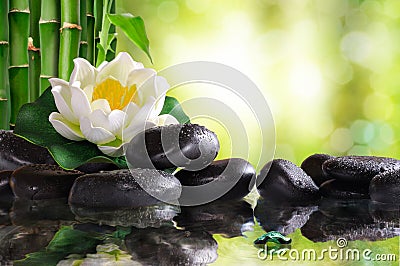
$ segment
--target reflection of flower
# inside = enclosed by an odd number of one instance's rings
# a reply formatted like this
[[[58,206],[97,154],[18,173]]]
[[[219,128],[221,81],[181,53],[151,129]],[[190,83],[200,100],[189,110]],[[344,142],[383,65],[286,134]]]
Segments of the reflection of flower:
[[[93,67],[87,60],[80,58],[74,60],[75,66],[69,82],[55,78],[50,79],[53,94],[58,111],[50,114],[49,120],[57,132],[67,139],[78,141],[85,139],[96,144],[103,153],[112,156],[123,156],[123,145],[127,143],[137,134],[146,128],[159,125],[178,123],[176,119],[169,115],[159,115],[163,106],[166,92],[170,87],[164,78],[157,76],[155,70],[143,67],[141,63],[136,62],[126,53],[120,53],[113,61],[103,63],[97,68]]]

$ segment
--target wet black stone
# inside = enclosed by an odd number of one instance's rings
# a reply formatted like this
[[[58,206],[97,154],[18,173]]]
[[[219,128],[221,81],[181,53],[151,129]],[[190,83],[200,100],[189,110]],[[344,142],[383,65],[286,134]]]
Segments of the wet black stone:
[[[256,174],[255,170],[252,165],[245,160],[238,158],[236,158],[215,161],[205,168],[199,171],[194,171],[182,170],[175,174],[183,186],[197,186],[206,184],[215,181],[213,185],[214,189],[220,188],[222,196],[220,199],[226,200],[231,199],[241,199],[249,193],[251,189],[250,187],[251,181],[255,178]],[[230,187],[232,187],[226,194],[222,194]]]
[[[9,131],[0,130],[0,170],[14,170],[24,165],[33,164],[56,164],[49,152],[44,148],[31,143]]]
[[[261,171],[257,179],[264,179],[258,188],[261,196],[266,199],[278,202],[296,202],[300,204],[307,202],[318,200],[320,197],[319,190],[311,178],[300,168],[291,162],[283,159],[276,159],[271,162],[267,163]]]
[[[207,265],[215,261],[218,256],[217,252],[218,244],[209,233],[202,231],[186,231],[178,230],[172,227],[164,227],[157,229],[141,229],[133,230],[131,234],[126,237],[125,242],[128,251],[136,260],[145,265],[158,265],[162,266],[179,265]]]
[[[242,200],[218,200],[207,204],[189,207],[182,207],[179,215],[174,218],[174,220],[179,228],[183,228],[190,231],[206,231],[211,234],[220,234],[228,238],[240,236],[246,231],[252,231],[254,223],[253,212],[250,204]]]
[[[369,197],[368,187],[364,184],[349,182],[344,182],[336,179],[332,179],[323,183],[320,187],[320,192],[323,197],[333,198],[338,199],[368,199]]]
[[[19,198],[33,200],[64,198],[68,197],[71,186],[77,177],[84,173],[75,170],[67,171],[58,166],[52,165],[27,165],[15,170],[12,175],[10,181],[10,185],[15,196]]]
[[[172,220],[180,211],[179,206],[160,203],[159,204],[150,206],[143,206],[134,208],[122,209],[100,208],[90,208],[71,205],[71,210],[76,216],[76,220],[83,222],[89,222],[103,225],[116,226],[133,227],[139,228],[154,227],[158,228],[164,225],[173,225]]]
[[[400,161],[395,159],[382,157],[366,156],[344,156],[342,157],[338,157],[327,160],[322,166],[324,173],[327,175],[340,180],[352,182],[356,182],[369,183],[374,176],[389,170],[400,169]]]
[[[172,175],[158,170],[150,169],[134,169],[133,174],[128,170],[120,170],[98,173],[84,175],[76,179],[69,196],[69,204],[77,206],[83,206],[93,208],[99,207],[104,208],[129,208],[153,205],[160,203],[160,201],[149,194],[139,185],[138,180],[145,182],[146,190],[161,196],[166,200],[176,200],[180,197],[181,186],[178,180]]]
[[[393,203],[400,204],[400,169],[392,171],[385,172],[375,176],[370,182],[369,191],[372,200],[385,203]]]
[[[307,222],[309,218],[312,213],[318,210],[318,206],[313,205],[305,206],[294,206],[279,204],[264,199],[260,199],[257,203],[254,212],[256,219],[266,232],[273,231],[277,231],[285,235],[293,233],[296,229],[300,228]]]
[[[323,170],[322,169],[322,164],[329,159],[333,158],[335,157],[327,154],[313,154],[305,159],[302,163],[301,166],[305,173],[311,177],[316,185],[319,186],[324,182],[330,179],[330,177],[324,174]]]
[[[219,143],[216,134],[204,127],[196,124],[177,124],[150,128],[134,137],[127,147],[126,155],[128,163],[135,168],[149,168],[164,169],[176,167],[187,168],[194,170],[202,169],[210,164],[218,154],[219,150]]]
[[[75,169],[86,174],[96,173],[102,171],[107,171],[118,170],[119,168],[115,164],[111,163],[86,163],[82,165],[79,167]]]
[[[9,184],[9,180],[13,171],[9,171],[5,170],[6,171],[0,171],[0,202],[7,202],[11,201],[14,197],[13,193]]]

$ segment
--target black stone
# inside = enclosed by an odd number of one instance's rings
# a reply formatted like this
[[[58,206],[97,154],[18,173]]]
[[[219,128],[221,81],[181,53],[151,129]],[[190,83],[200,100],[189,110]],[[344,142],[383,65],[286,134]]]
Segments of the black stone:
[[[76,170],[80,171],[86,174],[96,173],[102,171],[107,171],[118,170],[119,168],[115,164],[111,163],[86,163],[76,168]]]
[[[271,162],[267,163],[261,171],[257,179],[264,179],[258,188],[261,196],[269,200],[282,203],[287,202],[295,202],[299,204],[317,200],[320,198],[319,190],[311,178],[300,168],[291,162],[283,159],[276,159]]]
[[[172,220],[180,211],[179,206],[162,203],[158,203],[157,205],[136,207],[134,208],[118,208],[114,209],[108,208],[90,208],[71,205],[71,210],[76,216],[76,220],[83,222],[89,222],[103,225],[116,226],[133,227],[139,228],[154,227],[158,228],[164,225],[173,225]]]
[[[374,176],[389,170],[400,169],[400,161],[395,159],[382,157],[366,156],[344,156],[342,157],[338,157],[327,160],[322,166],[324,173],[327,175],[340,180],[352,182],[356,182],[369,183]]]
[[[54,165],[56,163],[48,151],[44,148],[31,143],[9,131],[0,130],[0,170],[14,170],[24,165],[33,164],[49,164]]]
[[[170,201],[176,200],[180,197],[181,186],[178,180],[172,175],[158,170],[150,169],[134,169],[132,174],[130,170],[120,170],[83,175],[76,180],[71,190],[69,198],[69,204],[77,206],[83,206],[93,208],[99,207],[102,208],[129,208],[153,205],[160,203],[160,201],[145,191],[141,186],[146,186],[146,190],[159,196],[163,197],[163,200]],[[139,185],[138,180],[144,182]]]
[[[322,196],[330,198],[341,199],[368,199],[369,197],[368,187],[364,184],[350,182],[346,182],[335,179],[331,179],[323,183],[320,187],[320,192]]]
[[[175,174],[183,186],[197,186],[206,184],[215,181],[213,185],[214,189],[220,188],[222,197],[220,199],[226,200],[235,199],[240,199],[247,195],[251,190],[250,183],[256,176],[256,172],[252,165],[245,160],[237,158],[215,161],[205,168],[199,171],[194,171],[182,170]],[[230,186],[232,188],[226,193]]]
[[[150,128],[134,137],[127,147],[126,156],[128,163],[135,168],[145,168],[166,169],[176,167],[187,168],[193,170],[197,170],[202,169],[210,164],[218,154],[219,150],[219,143],[216,134],[202,126],[194,124],[175,124],[171,125]]]
[[[13,171],[9,171],[5,170],[6,171],[0,171],[0,202],[5,202],[12,201],[12,200],[14,197],[13,193],[9,184],[9,182],[11,175]]]
[[[302,163],[301,166],[305,173],[311,177],[316,185],[319,186],[324,182],[330,179],[330,177],[324,174],[323,170],[322,169],[322,164],[329,159],[333,158],[335,157],[327,154],[313,154],[305,159]]]
[[[266,232],[273,231],[277,231],[285,235],[293,233],[296,229],[300,228],[307,222],[309,218],[312,213],[318,210],[318,206],[313,205],[305,206],[294,206],[279,204],[264,199],[260,199],[257,203],[254,212],[256,219]]]
[[[372,200],[385,203],[391,203],[400,204],[400,170],[388,171],[375,176],[370,182],[369,191]]]
[[[15,170],[12,175],[10,181],[10,185],[15,196],[19,198],[33,200],[64,198],[68,197],[70,189],[77,177],[84,173],[74,170],[69,171],[61,168],[61,167],[53,165],[27,165]]]
[[[179,215],[174,218],[174,220],[179,228],[183,228],[190,231],[200,231],[204,230],[213,235],[218,234],[228,238],[240,236],[246,231],[252,231],[254,223],[253,211],[250,204],[242,200],[218,200],[207,204],[189,207],[182,207]]]
[[[386,203],[382,203],[374,201],[371,201],[369,205],[369,211],[375,222],[391,223],[398,224],[400,220],[400,205],[398,202],[394,204]]]
[[[158,229],[141,229],[133,230],[131,234],[126,237],[125,243],[129,253],[138,261],[144,265],[158,265],[162,266],[177,265],[207,265],[215,261],[218,257],[217,250],[218,246],[217,242],[213,239],[212,235],[204,231],[186,231],[178,230],[172,227],[162,227]]]

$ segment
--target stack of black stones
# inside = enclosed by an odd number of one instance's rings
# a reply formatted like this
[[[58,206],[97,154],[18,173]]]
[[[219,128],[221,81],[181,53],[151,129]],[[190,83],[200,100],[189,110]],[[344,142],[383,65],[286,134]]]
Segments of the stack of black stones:
[[[193,124],[151,128],[135,137],[130,144],[133,148],[127,150],[128,161],[134,165],[134,169],[119,169],[111,163],[87,163],[74,170],[65,170],[59,167],[47,150],[32,144],[8,131],[0,131],[0,240],[0,260],[10,261],[23,258],[25,254],[44,248],[61,225],[72,225],[78,230],[86,231],[107,232],[116,226],[133,227],[132,233],[126,237],[127,252],[143,264],[151,264],[162,259],[169,265],[188,265],[212,263],[217,257],[217,244],[211,234],[220,234],[230,237],[240,236],[245,230],[250,230],[255,217],[266,231],[278,231],[284,234],[289,234],[300,228],[303,235],[314,241],[326,241],[344,237],[348,240],[362,239],[374,240],[390,238],[399,235],[400,175],[400,161],[395,159],[369,156],[351,156],[337,157],[321,154],[310,155],[299,168],[289,161],[278,159],[266,164],[257,177],[254,167],[245,160],[238,158],[214,161],[219,151],[219,143],[216,135],[205,127]],[[163,178],[154,189],[168,196],[170,201],[180,201],[182,186],[200,186],[216,180],[220,182],[232,182],[232,171],[225,171],[229,164],[240,177],[231,190],[215,201],[198,206],[185,207],[167,204],[153,197],[138,184],[137,180],[157,176]],[[260,196],[254,211],[244,199],[256,182]],[[179,149],[168,149],[161,142],[163,135],[179,135]],[[204,168],[198,171],[185,170],[193,160],[200,160]],[[170,170],[178,167],[183,169],[172,175]],[[142,158],[149,159],[152,167],[148,167],[148,162]]]

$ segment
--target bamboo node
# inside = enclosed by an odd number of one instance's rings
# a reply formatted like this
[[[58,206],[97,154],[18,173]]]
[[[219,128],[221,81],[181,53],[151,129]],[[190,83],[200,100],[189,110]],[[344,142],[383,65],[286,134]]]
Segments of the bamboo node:
[[[34,38],[30,37],[28,39],[28,49],[29,51],[33,51],[35,52],[40,51],[40,48],[35,47],[33,43],[33,39]]]
[[[54,19],[46,20],[40,19],[39,24],[54,23],[59,24],[61,23],[60,20]]]
[[[8,101],[8,99],[6,98],[0,98],[0,101]]]
[[[83,45],[87,45],[89,43],[86,41],[80,41],[80,44]]]
[[[16,8],[11,8],[9,11],[9,13],[28,13],[29,15],[30,11],[29,9],[22,9],[24,10]]]
[[[82,27],[80,25],[72,23],[66,22],[64,22],[62,28],[60,29],[60,33],[62,33],[63,29],[77,29],[81,31],[82,29]]]
[[[7,45],[10,43],[7,41],[0,41],[0,45]]]

